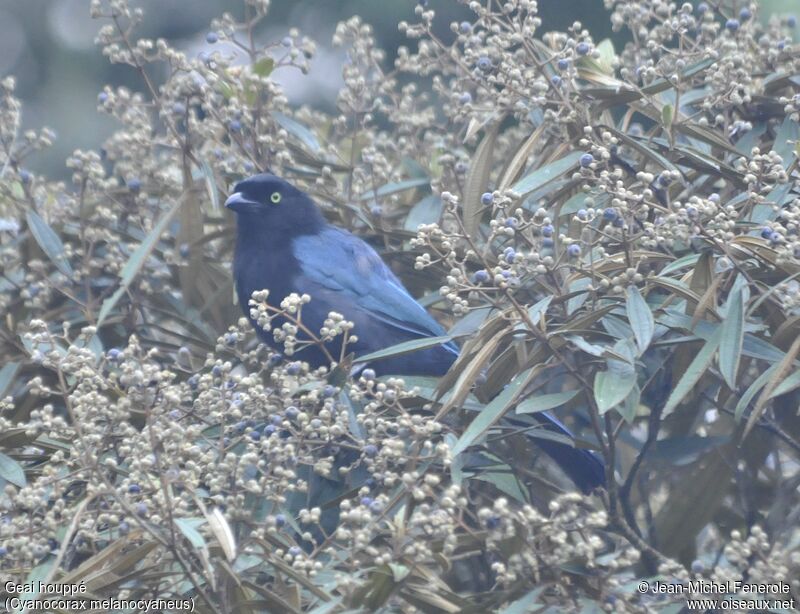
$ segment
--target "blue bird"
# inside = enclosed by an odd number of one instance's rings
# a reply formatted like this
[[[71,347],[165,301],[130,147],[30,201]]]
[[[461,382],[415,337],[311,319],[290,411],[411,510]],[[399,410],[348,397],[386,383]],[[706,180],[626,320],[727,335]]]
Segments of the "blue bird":
[[[346,352],[361,356],[407,341],[445,335],[445,330],[409,293],[373,249],[361,239],[344,230],[329,225],[316,205],[308,195],[281,178],[270,174],[258,174],[236,184],[225,206],[237,213],[237,231],[233,270],[239,304],[261,339],[270,346],[276,347],[273,335],[260,327],[250,316],[249,300],[254,291],[269,290],[268,304],[276,308],[291,293],[308,294],[312,300],[302,307],[301,323],[317,335],[331,311],[336,312],[355,324],[356,342],[347,345]],[[442,376],[458,358],[458,347],[451,342],[402,355],[375,361],[369,365],[378,374]],[[584,492],[604,484],[604,465],[595,453],[552,441],[537,439],[539,445]],[[295,356],[315,367],[329,364],[328,356],[315,344],[296,351]],[[569,430],[551,415],[541,412],[532,416],[548,430],[571,437]],[[329,343],[329,355],[340,357],[341,343]]]

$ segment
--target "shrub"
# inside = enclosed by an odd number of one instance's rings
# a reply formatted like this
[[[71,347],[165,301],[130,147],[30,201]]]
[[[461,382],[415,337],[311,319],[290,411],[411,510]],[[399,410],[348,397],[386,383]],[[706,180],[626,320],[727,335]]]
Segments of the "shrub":
[[[798,170],[800,54],[789,36],[794,18],[755,19],[758,6],[606,1],[615,30],[628,29],[631,41],[618,51],[576,23],[566,32],[543,32],[535,1],[464,2],[475,15],[444,40],[433,33],[434,11],[419,3],[414,23],[399,24],[412,43],[390,67],[367,25],[355,17],[337,26],[334,42],[349,51],[335,115],[290,107],[272,72],[307,69],[315,44],[294,30],[275,44],[254,42],[269,0],[246,0],[244,22],[225,14],[210,25],[207,51],[192,59],[161,41],[134,37],[142,13],[123,0],[92,1],[92,15],[103,23],[97,40],[108,60],[139,72],[143,91],[105,87],[97,106],[121,124],[99,151],[74,151],[69,185],[26,171],[26,161],[54,139],[47,129],[22,133],[13,77],[3,80],[0,101],[0,195],[3,317],[0,422],[0,575],[9,580],[84,583],[88,597],[193,599],[204,611],[533,611],[548,604],[560,610],[670,611],[687,596],[637,592],[638,580],[785,582],[798,595],[798,325],[800,260]],[[219,207],[233,181],[264,168],[287,177],[314,195],[330,219],[375,243],[413,291],[446,322],[463,349],[455,367],[444,378],[351,376],[340,365],[314,371],[291,358],[291,334],[285,358],[259,345],[231,299],[232,220]],[[563,413],[584,445],[599,450],[608,466],[608,490],[583,497],[539,455],[530,414],[547,409]],[[229,57],[235,47],[247,58],[243,65]]]

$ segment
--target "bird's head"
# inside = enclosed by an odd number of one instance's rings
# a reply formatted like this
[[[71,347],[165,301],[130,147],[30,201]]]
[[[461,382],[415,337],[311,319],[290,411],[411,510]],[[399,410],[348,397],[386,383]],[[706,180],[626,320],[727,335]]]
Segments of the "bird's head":
[[[238,214],[239,227],[251,227],[255,230],[263,230],[287,232],[291,234],[299,234],[316,231],[319,225],[324,223],[321,213],[311,198],[305,193],[281,178],[270,174],[258,174],[241,181],[235,185],[233,194],[226,200],[225,206]]]

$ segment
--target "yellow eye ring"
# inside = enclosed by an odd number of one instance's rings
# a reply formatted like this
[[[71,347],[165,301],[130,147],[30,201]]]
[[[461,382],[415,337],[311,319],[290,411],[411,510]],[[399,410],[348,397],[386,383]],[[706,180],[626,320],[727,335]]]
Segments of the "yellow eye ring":
[[[277,204],[280,203],[282,197],[280,193],[278,192],[273,192],[270,197],[270,199],[273,204]]]

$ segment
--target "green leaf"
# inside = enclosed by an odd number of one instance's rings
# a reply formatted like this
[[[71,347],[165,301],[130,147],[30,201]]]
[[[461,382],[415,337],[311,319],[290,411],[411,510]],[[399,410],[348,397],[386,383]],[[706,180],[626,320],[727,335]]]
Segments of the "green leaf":
[[[634,385],[630,392],[622,404],[617,407],[617,410],[627,423],[631,424],[636,416],[641,400],[641,391],[638,385]]]
[[[35,240],[47,256],[64,275],[71,278],[74,273],[71,266],[65,255],[64,245],[59,237],[53,229],[32,209],[28,209],[26,215],[27,224]]]
[[[511,603],[500,611],[497,614],[528,614],[534,611],[541,593],[548,588],[547,584],[543,584],[526,593],[523,597]]]
[[[409,212],[404,222],[404,229],[411,232],[416,232],[418,228],[421,224],[430,224],[439,222],[442,214],[442,203],[441,199],[438,195],[430,194],[415,204]]]
[[[744,337],[744,331],[745,315],[742,284],[735,284],[728,298],[727,314],[721,325],[721,337],[719,355],[719,368],[729,388],[735,390],[735,382],[741,356]]]
[[[276,111],[272,111],[271,116],[276,120],[279,125],[296,138],[308,149],[313,153],[317,153],[321,152],[322,148],[316,136],[306,127],[294,119]]]
[[[692,362],[690,364],[671,394],[663,411],[663,417],[668,416],[683,400],[692,389],[709,367],[716,352],[720,345],[721,337],[721,328],[717,328],[713,335],[708,340]]]
[[[500,124],[498,121],[494,126],[487,131],[474,153],[468,175],[466,179],[462,206],[464,227],[469,238],[476,239],[484,207],[481,201],[482,194],[488,191],[488,184],[493,158],[494,149]]]
[[[770,394],[770,398],[774,398],[792,391],[800,387],[800,371],[796,371],[787,377],[779,384],[775,388]]]
[[[778,368],[778,364],[774,364],[761,374],[745,391],[741,396],[734,410],[734,418],[739,421],[747,408],[756,395],[770,380]]]
[[[6,394],[14,380],[19,369],[21,363],[13,362],[7,362],[0,370],[0,399],[5,398]]]
[[[205,519],[196,517],[194,518],[176,518],[174,521],[176,525],[181,532],[194,547],[199,549],[207,546],[205,539],[197,529],[201,525],[205,522]]]
[[[0,452],[0,478],[1,478],[21,488],[25,486],[27,482],[23,468],[17,461],[3,453]]]
[[[559,178],[576,166],[583,152],[577,151],[568,154],[560,159],[535,170],[518,181],[511,189],[523,196]]]
[[[523,389],[538,372],[541,367],[535,366],[518,375],[504,388],[502,392],[489,403],[472,421],[456,443],[451,453],[454,457],[464,451],[480,437],[496,422],[500,419],[514,402]]]
[[[535,413],[548,410],[563,405],[573,399],[582,390],[577,389],[568,391],[535,396],[524,400],[517,405],[516,414],[524,414]]]
[[[358,197],[359,200],[367,200],[389,195],[409,190],[415,188],[430,185],[430,178],[420,178],[410,179],[398,182],[388,183],[374,190],[368,191]]]
[[[700,258],[700,254],[690,254],[674,261],[664,267],[659,274],[659,276],[665,276],[675,271],[695,265]]]
[[[636,384],[636,372],[633,362],[634,358],[630,343],[626,340],[620,340],[615,344],[614,349],[617,353],[630,358],[630,363],[610,358],[606,360],[607,367],[605,371],[596,372],[594,380],[594,394],[599,412],[603,414],[625,400]]]
[[[534,326],[538,324],[541,319],[546,312],[553,298],[552,295],[539,301],[528,309],[528,315]]]
[[[652,340],[655,329],[655,324],[652,312],[636,286],[630,285],[627,291],[626,310],[629,322],[634,334],[640,355],[646,351]]]
[[[800,138],[800,125],[787,114],[776,134],[773,150],[778,153],[782,157],[784,169],[788,169],[793,161],[795,145]]]
[[[385,358],[398,356],[419,350],[439,346],[452,340],[452,337],[448,335],[433,337],[418,339],[400,343],[390,347],[358,357],[353,361],[356,363],[362,363]]]
[[[184,199],[180,199],[170,210],[163,214],[161,218],[126,263],[120,273],[120,287],[108,298],[104,301],[97,318],[97,326],[99,327],[125,292],[130,284],[138,273],[155,246],[171,219],[180,208]]]
[[[663,125],[666,130],[670,129],[672,125],[674,116],[674,108],[672,104],[667,104],[662,107],[661,114]]]
[[[275,60],[271,57],[265,57],[255,62],[252,66],[252,72],[261,77],[266,77],[270,75],[273,70],[275,65]]]

